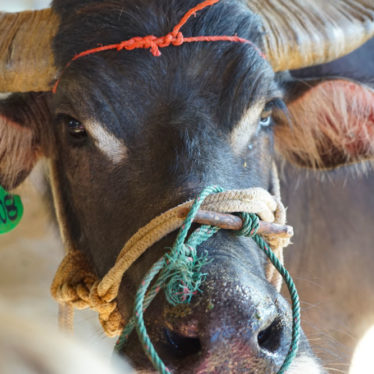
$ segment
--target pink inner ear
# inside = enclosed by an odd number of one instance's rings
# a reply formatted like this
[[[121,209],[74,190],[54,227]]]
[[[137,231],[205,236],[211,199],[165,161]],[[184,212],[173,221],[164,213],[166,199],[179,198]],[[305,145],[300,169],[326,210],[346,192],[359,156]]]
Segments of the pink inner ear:
[[[340,81],[330,81],[320,84],[316,89],[312,90],[312,94],[322,97],[326,99],[325,105],[322,104],[319,117],[321,120],[321,130],[329,137],[334,135],[338,136],[333,143],[341,144],[342,150],[347,153],[350,157],[355,158],[373,150],[374,142],[374,92],[367,88],[350,81],[338,80]]]
[[[280,152],[291,161],[304,166],[318,167],[333,167],[346,163],[357,162],[362,160],[374,158],[374,91],[367,87],[345,80],[329,80],[311,88],[303,95],[289,105],[290,116],[292,122],[291,126],[287,124],[275,128],[277,146]]]

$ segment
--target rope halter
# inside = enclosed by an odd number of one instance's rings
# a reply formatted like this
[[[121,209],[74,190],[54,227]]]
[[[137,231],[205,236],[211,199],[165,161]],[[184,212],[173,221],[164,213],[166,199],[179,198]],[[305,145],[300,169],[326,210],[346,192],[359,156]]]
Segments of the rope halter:
[[[84,254],[74,248],[70,247],[56,274],[51,287],[52,296],[61,304],[67,304],[77,309],[90,308],[98,312],[100,321],[107,335],[116,336],[120,334],[129,316],[121,316],[118,310],[116,300],[123,275],[136,260],[149,248],[164,237],[182,226],[185,219],[185,212],[192,207],[194,201],[189,201],[171,209],[157,217],[133,235],[121,250],[114,265],[100,281],[92,272],[85,258]],[[281,202],[264,189],[257,188],[242,190],[234,190],[208,195],[201,205],[202,210],[220,213],[235,213],[240,212],[257,214],[262,221],[284,225],[286,220],[285,210]],[[269,233],[263,235],[278,258],[283,262],[282,248],[289,244],[289,234],[273,234]],[[266,279],[280,291],[282,277],[274,269],[272,264],[268,263],[266,267]]]

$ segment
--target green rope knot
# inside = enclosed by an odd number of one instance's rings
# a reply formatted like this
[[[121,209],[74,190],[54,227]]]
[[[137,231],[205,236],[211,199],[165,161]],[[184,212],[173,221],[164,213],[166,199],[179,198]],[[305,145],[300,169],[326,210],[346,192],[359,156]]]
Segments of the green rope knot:
[[[172,254],[166,255],[168,266],[167,275],[169,278],[166,282],[165,291],[165,295],[168,302],[173,305],[190,303],[193,296],[200,292],[200,286],[204,279],[206,274],[201,272],[201,268],[208,263],[207,254],[198,258],[196,248],[188,244],[183,244],[180,252],[176,257]]]
[[[144,351],[157,371],[162,374],[170,374],[170,370],[166,367],[157,353],[148,335],[144,321],[144,312],[161,289],[165,289],[165,296],[169,303],[173,305],[190,302],[195,293],[201,292],[200,287],[205,278],[206,274],[201,271],[202,267],[209,263],[207,252],[198,258],[196,248],[221,229],[214,226],[203,225],[193,232],[186,241],[187,235],[196,214],[205,198],[212,193],[223,192],[222,188],[214,186],[204,189],[194,202],[178,234],[174,244],[170,251],[159,259],[146,274],[138,289],[136,296],[133,316],[125,327],[115,346],[115,351],[121,352],[135,326]],[[291,277],[262,237],[257,234],[259,220],[258,215],[242,212],[238,215],[242,218],[243,228],[236,234],[252,238],[269,259],[284,279],[290,293],[292,305],[292,337],[288,354],[277,374],[284,374],[297,354],[300,334],[300,309],[299,300],[296,288]]]
[[[242,228],[236,232],[236,235],[241,236],[251,237],[255,236],[258,230],[259,226],[259,218],[256,214],[244,212],[242,212],[238,214],[242,220],[243,224]]]

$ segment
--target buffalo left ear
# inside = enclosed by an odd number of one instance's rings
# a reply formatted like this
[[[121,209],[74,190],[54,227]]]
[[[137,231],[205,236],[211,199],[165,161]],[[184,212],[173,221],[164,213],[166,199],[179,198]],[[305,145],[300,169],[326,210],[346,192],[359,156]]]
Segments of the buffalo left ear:
[[[286,99],[289,111],[288,119],[285,115],[275,113],[275,138],[277,150],[291,162],[300,166],[326,169],[370,159],[374,159],[374,91],[369,88],[355,82],[343,79],[327,80],[320,80],[295,81],[288,83]]]
[[[51,124],[51,118],[48,101],[50,93],[26,93],[24,94],[13,94],[4,100],[0,101],[0,185],[8,190],[14,188],[19,184],[28,176],[38,159],[42,156],[50,157],[52,153],[53,135]]]

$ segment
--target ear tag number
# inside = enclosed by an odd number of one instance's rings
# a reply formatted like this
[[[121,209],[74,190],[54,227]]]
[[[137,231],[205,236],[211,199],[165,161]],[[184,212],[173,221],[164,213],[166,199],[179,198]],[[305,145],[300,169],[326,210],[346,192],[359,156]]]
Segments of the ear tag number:
[[[0,234],[8,233],[16,227],[19,223],[22,217],[23,213],[23,207],[21,199],[18,195],[11,195],[4,189],[0,185]]]

